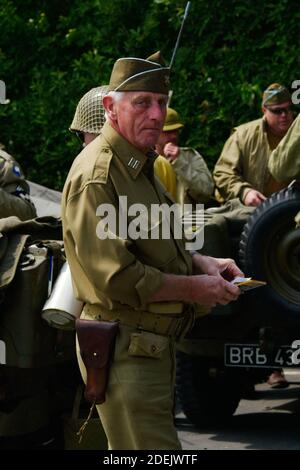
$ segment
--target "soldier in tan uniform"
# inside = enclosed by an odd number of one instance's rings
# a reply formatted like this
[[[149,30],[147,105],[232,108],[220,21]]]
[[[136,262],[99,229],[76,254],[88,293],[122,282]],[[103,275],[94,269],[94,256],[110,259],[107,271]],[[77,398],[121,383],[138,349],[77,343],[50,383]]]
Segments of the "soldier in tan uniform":
[[[268,165],[269,171],[276,180],[282,182],[288,182],[293,179],[297,179],[300,180],[300,114],[299,114],[278,146],[271,154]],[[296,217],[297,226],[300,227],[300,211]]]
[[[22,220],[30,219],[36,217],[36,213],[35,208],[29,197],[29,187],[26,181],[22,170],[20,166],[13,157],[6,152],[0,147],[0,218],[8,217],[13,215],[16,216]]]
[[[299,114],[289,129],[287,133],[275,150],[271,154],[268,165],[269,170],[274,178],[279,181],[288,182],[293,179],[300,179],[300,114]]]
[[[76,134],[84,146],[87,145],[95,139],[99,133],[105,121],[105,112],[102,101],[108,89],[107,84],[102,86],[93,88],[83,95],[77,106],[73,120],[69,129]]]
[[[213,174],[216,186],[216,198],[221,202],[237,198],[246,206],[257,206],[272,194],[287,186],[290,181],[276,181],[268,170],[268,161],[272,151],[276,148],[289,129],[294,119],[291,97],[287,88],[277,83],[273,83],[263,92],[262,107],[263,117],[237,127],[224,145],[221,155],[215,166]],[[267,382],[274,388],[289,386],[283,375],[280,371],[274,371]]]
[[[178,143],[179,139],[179,131],[184,126],[177,112],[173,108],[168,108],[165,123],[156,145],[156,150],[159,155],[155,162],[154,168],[156,174],[160,179],[166,188],[173,196],[176,201],[182,205],[185,203],[207,203],[213,193],[214,185],[212,176],[202,156],[194,149],[190,147],[179,147]]]
[[[235,198],[239,198],[241,202],[247,206],[257,206],[267,197],[286,186],[286,182],[280,183],[273,178],[268,170],[268,160],[271,153],[277,146],[287,132],[293,121],[293,115],[291,97],[289,91],[283,86],[279,84],[272,84],[264,91],[262,103],[263,118],[238,126],[226,142],[224,146],[220,157],[215,166],[213,175],[217,189],[216,197],[221,202]]]
[[[138,203],[144,207],[141,218],[146,217],[154,205],[172,205],[168,194],[153,176],[154,148],[164,123],[169,89],[169,68],[162,63],[161,54],[157,53],[145,60],[133,57],[117,59],[112,72],[108,94],[102,99],[108,119],[98,136],[77,156],[68,175],[63,192],[62,213],[65,247],[72,274],[76,296],[85,303],[81,317],[88,320],[119,321],[119,331],[116,341],[114,357],[110,372],[105,402],[97,407],[111,449],[179,449],[180,445],[174,425],[172,409],[173,405],[175,364],[174,341],[192,325],[195,314],[193,306],[199,304],[208,307],[218,304],[226,304],[240,296],[240,290],[228,281],[242,274],[232,259],[217,259],[190,253],[185,248],[184,240],[173,238],[174,228],[172,224],[170,237],[153,238],[150,233],[157,221],[147,223],[143,236],[134,236],[130,230],[133,226],[132,208]],[[115,224],[108,225],[104,237],[102,231],[106,216],[105,211],[116,215]],[[85,369],[79,357],[82,374],[86,378]],[[127,210],[121,210],[126,198]]]

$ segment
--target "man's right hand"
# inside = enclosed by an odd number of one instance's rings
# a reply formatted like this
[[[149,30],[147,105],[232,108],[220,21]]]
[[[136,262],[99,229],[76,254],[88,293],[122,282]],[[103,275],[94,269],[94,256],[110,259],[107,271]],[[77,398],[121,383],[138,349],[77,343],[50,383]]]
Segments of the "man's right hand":
[[[178,146],[171,142],[168,142],[164,147],[164,155],[168,161],[169,160],[171,162],[177,158],[180,152],[180,148]]]
[[[225,305],[232,301],[236,300],[242,292],[239,288],[225,279],[220,272],[215,274],[205,274],[185,276],[170,274],[163,274],[163,281],[161,287],[151,295],[148,302],[175,301],[180,301],[199,304],[205,307],[211,308],[218,304]]]
[[[210,308],[214,307],[218,304],[225,305],[237,299],[241,294],[241,290],[236,286],[227,281],[220,275],[198,275],[190,277],[192,281],[191,286],[191,301]]]

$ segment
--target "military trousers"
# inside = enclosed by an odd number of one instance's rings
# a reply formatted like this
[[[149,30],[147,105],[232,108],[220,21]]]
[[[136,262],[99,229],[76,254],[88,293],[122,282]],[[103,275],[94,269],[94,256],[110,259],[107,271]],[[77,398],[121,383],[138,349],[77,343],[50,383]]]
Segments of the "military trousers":
[[[175,360],[174,342],[171,338],[139,330],[136,328],[120,324],[119,332],[117,337],[113,362],[110,371],[105,403],[96,406],[107,438],[109,450],[177,450],[181,447],[174,424],[173,410],[174,406]],[[77,348],[77,355],[80,369],[84,382],[86,379],[86,371]],[[95,319],[84,312],[80,318],[87,319]]]
[[[204,232],[204,245],[200,252],[202,254],[217,257],[221,257],[225,258],[230,257],[236,257],[238,249],[239,240],[244,226],[255,208],[246,206],[243,204],[237,198],[227,202],[223,206],[206,209],[205,215],[207,219],[205,223]]]

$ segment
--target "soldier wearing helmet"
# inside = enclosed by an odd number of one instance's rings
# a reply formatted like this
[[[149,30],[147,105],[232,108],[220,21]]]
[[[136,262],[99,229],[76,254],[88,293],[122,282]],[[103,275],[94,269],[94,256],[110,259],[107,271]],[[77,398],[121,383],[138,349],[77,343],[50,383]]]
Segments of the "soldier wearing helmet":
[[[0,218],[8,217],[13,215],[16,216],[22,220],[30,219],[36,217],[36,211],[34,206],[29,197],[29,186],[26,181],[21,167],[13,157],[3,150],[3,146],[0,145]]]
[[[81,142],[85,145],[87,145],[99,135],[101,129],[105,122],[105,111],[102,100],[108,89],[107,85],[93,88],[86,93],[80,100],[77,106],[73,120],[69,129],[77,135]]]

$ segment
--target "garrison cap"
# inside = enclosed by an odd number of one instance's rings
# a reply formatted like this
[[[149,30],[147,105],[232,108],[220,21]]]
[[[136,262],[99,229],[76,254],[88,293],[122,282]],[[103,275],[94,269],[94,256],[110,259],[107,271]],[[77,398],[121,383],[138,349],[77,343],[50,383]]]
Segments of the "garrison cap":
[[[268,105],[275,105],[283,103],[290,101],[291,103],[291,96],[287,88],[284,86],[278,83],[274,83],[270,85],[269,85],[267,89],[264,91],[263,95],[262,104],[263,106]]]
[[[108,91],[147,91],[156,93],[160,93],[168,95],[169,89],[169,80],[170,68],[166,66],[160,52],[158,51],[150,56],[146,59],[127,57],[118,59],[115,63],[112,71]]]
[[[182,128],[184,125],[181,120],[178,113],[173,109],[168,107],[166,117],[163,129],[163,131],[170,131]]]
[[[102,100],[107,92],[108,88],[107,84],[102,86],[93,88],[83,95],[78,104],[76,108],[75,114],[69,130],[74,132],[78,131],[82,132],[86,132],[95,134],[99,134],[105,122],[105,111]]]

